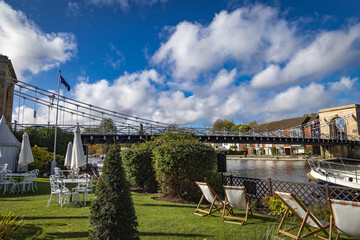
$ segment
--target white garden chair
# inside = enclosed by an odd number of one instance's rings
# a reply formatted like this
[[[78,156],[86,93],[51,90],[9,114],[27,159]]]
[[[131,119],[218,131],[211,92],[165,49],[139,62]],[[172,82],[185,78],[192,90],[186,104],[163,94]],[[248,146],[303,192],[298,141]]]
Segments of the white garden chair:
[[[63,204],[63,197],[64,197],[71,192],[70,191],[68,188],[66,188],[61,178],[58,178],[54,175],[52,175],[48,178],[50,179],[51,195],[47,205],[48,207],[51,203],[53,195],[56,195],[57,197],[57,203],[62,205],[61,206],[62,208]]]
[[[77,187],[73,188],[72,191],[74,191],[80,194],[83,194],[83,203],[86,207],[86,203],[87,195],[90,194],[90,199],[92,198],[93,190],[94,184],[93,186],[94,180],[94,176],[84,173],[84,174],[79,175],[79,179],[84,179],[87,181],[84,183],[79,183]]]
[[[242,225],[246,220],[247,222],[249,210],[252,215],[251,207],[250,209],[250,204],[246,191],[245,187],[235,186],[223,186],[223,187],[225,194],[225,202],[223,211],[223,215],[222,217],[224,222],[232,223]],[[244,217],[236,216],[233,210],[234,209],[236,209],[245,211],[245,215]]]
[[[6,168],[5,170],[0,172],[0,190],[2,186],[4,189],[3,194],[4,194],[9,190],[10,193],[15,191],[15,187],[16,181],[9,176],[5,175],[12,172]]]
[[[360,239],[360,202],[356,202],[346,201],[341,200],[330,199],[329,204],[331,212],[330,227],[330,235],[329,239],[332,239],[332,227],[335,226],[336,238],[338,240],[340,235],[344,235],[356,239]]]
[[[35,186],[36,191],[37,189],[37,178],[39,173],[39,169],[35,169],[30,171],[32,179],[32,188]]]
[[[33,185],[33,174],[30,172],[26,172],[22,181],[18,182],[15,183],[15,189],[17,186],[17,191],[22,193],[26,192],[26,186],[28,186],[28,191],[30,190],[30,186],[32,187],[32,191],[34,192]]]

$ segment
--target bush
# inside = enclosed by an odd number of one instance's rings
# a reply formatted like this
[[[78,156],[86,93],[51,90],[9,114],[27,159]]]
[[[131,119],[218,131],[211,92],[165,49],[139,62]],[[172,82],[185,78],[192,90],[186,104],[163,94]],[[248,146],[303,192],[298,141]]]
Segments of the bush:
[[[156,177],[161,189],[162,193],[166,196],[191,200],[198,197],[199,191],[196,186],[195,181],[208,181],[211,185],[211,180],[218,179],[215,171],[216,167],[216,155],[215,151],[211,146],[201,142],[189,134],[167,134],[158,138],[155,142],[154,156]]]
[[[307,147],[306,147],[304,152],[305,152],[306,155],[313,156],[314,155],[313,151],[313,147],[311,146]]]
[[[265,155],[265,149],[261,149],[261,155]]]
[[[0,239],[6,239],[10,236],[16,231],[23,226],[22,221],[22,219],[18,220],[17,221],[17,217],[14,217],[14,214],[10,212],[7,214],[0,213]]]
[[[129,185],[126,180],[124,171],[122,165],[120,150],[120,146],[116,145],[109,149],[107,156],[104,162],[103,173],[96,189],[96,199],[92,204],[90,210],[90,222],[93,228],[90,232],[90,239],[139,239],[137,228],[138,225]]]
[[[236,151],[237,149],[237,145],[231,145],[230,148],[231,151]]]
[[[145,142],[147,143],[138,144],[121,152],[122,159],[124,168],[126,175],[126,177],[132,187],[139,187],[143,189],[148,192],[157,192],[158,186],[155,177],[155,173],[152,162],[152,152],[153,144],[150,142]]]
[[[329,222],[330,220],[330,215],[331,215],[329,207],[327,204],[314,204],[316,205],[308,206],[308,209],[320,220]]]
[[[270,210],[269,211],[269,212],[274,215],[283,215],[285,212],[287,207],[286,206],[279,198],[274,195],[270,195],[268,194],[263,198],[262,197],[261,202],[264,207]],[[291,212],[288,214],[291,215]]]
[[[276,155],[276,147],[272,147],[270,148],[271,152],[272,155]]]
[[[36,144],[32,149],[32,150],[34,161],[33,163],[29,164],[29,170],[32,169],[39,169],[40,173],[40,175],[44,173],[50,173],[50,162],[53,158],[53,153],[48,151],[46,147],[38,147]],[[55,157],[56,161],[58,167],[62,168],[64,163],[64,157],[60,155],[56,155]]]

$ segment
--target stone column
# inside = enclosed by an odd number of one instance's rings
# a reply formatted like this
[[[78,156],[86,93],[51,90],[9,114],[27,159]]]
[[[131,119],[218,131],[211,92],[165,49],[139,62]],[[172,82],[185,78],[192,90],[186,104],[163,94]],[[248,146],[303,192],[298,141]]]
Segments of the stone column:
[[[5,117],[5,119],[8,124],[11,124],[14,93],[14,84],[17,83],[17,78],[12,64],[10,59],[6,56],[2,55],[0,55],[0,118],[3,114]]]

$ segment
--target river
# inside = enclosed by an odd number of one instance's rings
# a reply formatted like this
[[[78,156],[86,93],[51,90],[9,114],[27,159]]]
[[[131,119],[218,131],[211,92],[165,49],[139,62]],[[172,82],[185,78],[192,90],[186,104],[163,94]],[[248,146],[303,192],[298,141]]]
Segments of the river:
[[[297,182],[308,183],[308,179],[306,175],[310,170],[310,168],[305,161],[278,160],[258,160],[252,159],[250,160],[227,160],[227,171],[224,175],[230,175],[244,177],[265,179],[270,178],[276,180],[292,181]]]
[[[256,178],[260,178],[264,179],[271,178],[275,180],[281,180],[308,183],[308,179],[306,175],[310,170],[310,168],[305,161],[278,160],[258,160],[253,159],[249,160],[227,160],[227,172],[223,175],[230,175],[244,177]],[[102,165],[100,157],[89,157],[89,163],[95,163],[99,165]]]

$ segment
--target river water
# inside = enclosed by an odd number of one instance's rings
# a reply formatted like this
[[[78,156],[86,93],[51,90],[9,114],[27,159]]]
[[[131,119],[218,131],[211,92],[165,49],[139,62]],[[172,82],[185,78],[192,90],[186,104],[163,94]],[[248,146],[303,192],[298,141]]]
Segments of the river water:
[[[299,182],[308,183],[308,179],[306,175],[310,170],[310,168],[305,161],[278,160],[258,160],[253,159],[249,160],[227,160],[227,172],[223,175],[230,175],[242,177],[256,178],[265,179],[270,178],[275,180],[279,180]],[[89,157],[89,163],[95,163],[101,166],[102,164],[100,157]]]
[[[265,179],[270,178],[276,180],[292,181],[296,182],[309,183],[308,179],[306,175],[310,170],[310,168],[305,161],[278,160],[258,160],[253,159],[249,160],[227,160],[227,172],[223,175],[230,175],[242,177],[256,178]]]

